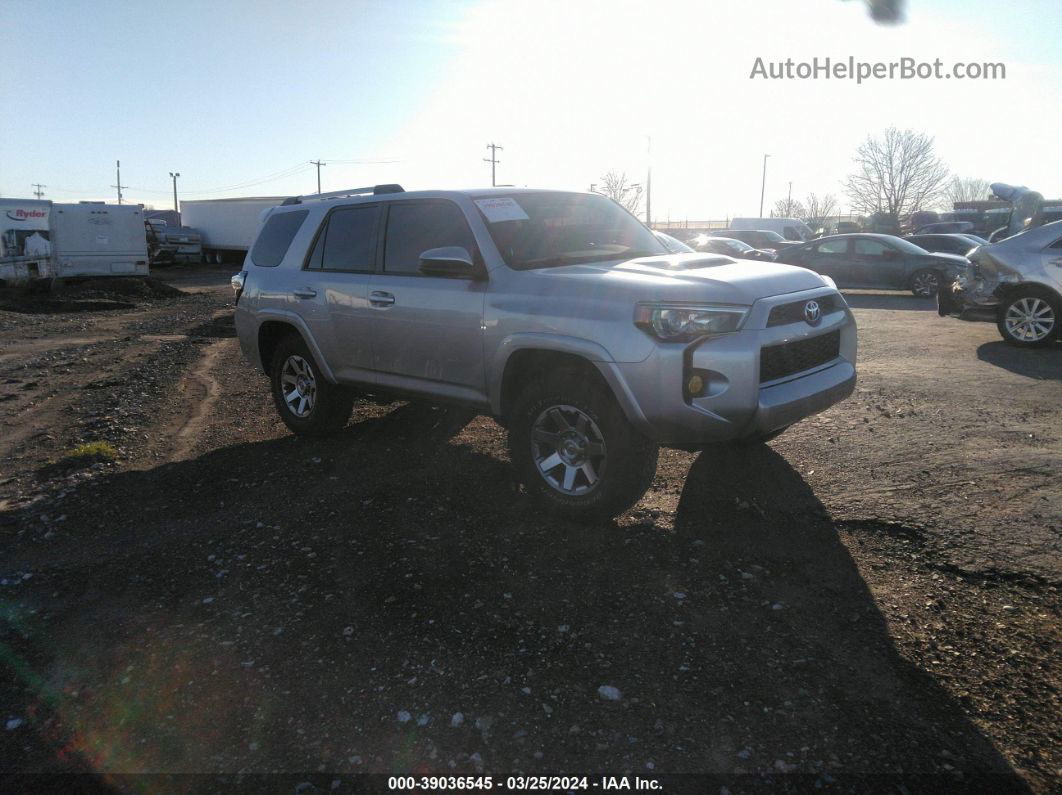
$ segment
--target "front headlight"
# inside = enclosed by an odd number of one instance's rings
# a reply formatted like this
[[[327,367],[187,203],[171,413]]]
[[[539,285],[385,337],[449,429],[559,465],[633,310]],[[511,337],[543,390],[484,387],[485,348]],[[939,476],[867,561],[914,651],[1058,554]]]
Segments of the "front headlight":
[[[836,283],[830,276],[820,274],[820,277],[826,285],[835,290],[837,289]]]
[[[661,341],[676,342],[684,342],[707,335],[732,332],[739,328],[747,312],[745,307],[692,307],[661,305],[638,305],[635,314],[635,324]]]

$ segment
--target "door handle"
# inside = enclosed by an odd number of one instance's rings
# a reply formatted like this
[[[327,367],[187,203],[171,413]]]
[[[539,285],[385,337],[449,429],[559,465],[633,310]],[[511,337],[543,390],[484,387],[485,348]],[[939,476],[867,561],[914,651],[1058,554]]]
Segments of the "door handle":
[[[1057,257],[1051,260],[1050,259],[1050,263],[1056,266],[1062,267],[1062,257]]]
[[[317,293],[316,291],[307,287],[295,289],[292,294],[298,298],[308,299],[316,297]]]
[[[369,298],[370,303],[374,306],[381,307],[385,307],[393,305],[396,299],[392,293],[380,291],[374,291],[370,293]]]

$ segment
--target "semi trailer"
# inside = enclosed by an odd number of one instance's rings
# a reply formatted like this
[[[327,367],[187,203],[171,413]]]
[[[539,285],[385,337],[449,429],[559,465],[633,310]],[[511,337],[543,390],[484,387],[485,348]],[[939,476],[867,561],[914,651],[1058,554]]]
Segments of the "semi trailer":
[[[200,233],[204,261],[208,263],[241,262],[257,234],[264,211],[282,204],[286,197],[255,197],[184,201],[180,202],[182,222]]]

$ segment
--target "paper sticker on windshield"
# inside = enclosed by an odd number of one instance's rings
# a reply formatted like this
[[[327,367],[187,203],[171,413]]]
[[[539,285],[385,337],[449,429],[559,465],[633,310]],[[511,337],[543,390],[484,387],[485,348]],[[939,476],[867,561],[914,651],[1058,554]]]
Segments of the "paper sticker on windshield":
[[[516,221],[529,220],[528,216],[514,199],[506,197],[475,200],[475,204],[479,207],[489,222],[494,223],[508,221]]]

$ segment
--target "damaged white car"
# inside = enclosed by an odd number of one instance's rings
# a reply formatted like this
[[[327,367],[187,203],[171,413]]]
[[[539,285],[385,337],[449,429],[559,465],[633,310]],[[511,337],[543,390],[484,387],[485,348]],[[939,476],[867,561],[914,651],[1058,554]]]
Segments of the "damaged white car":
[[[1033,228],[997,243],[979,246],[967,255],[971,263],[966,272],[938,292],[938,310],[941,315],[951,315],[968,319],[994,320],[1003,339],[1010,344],[1023,347],[1045,346],[1058,339],[1062,320],[1062,220]]]

